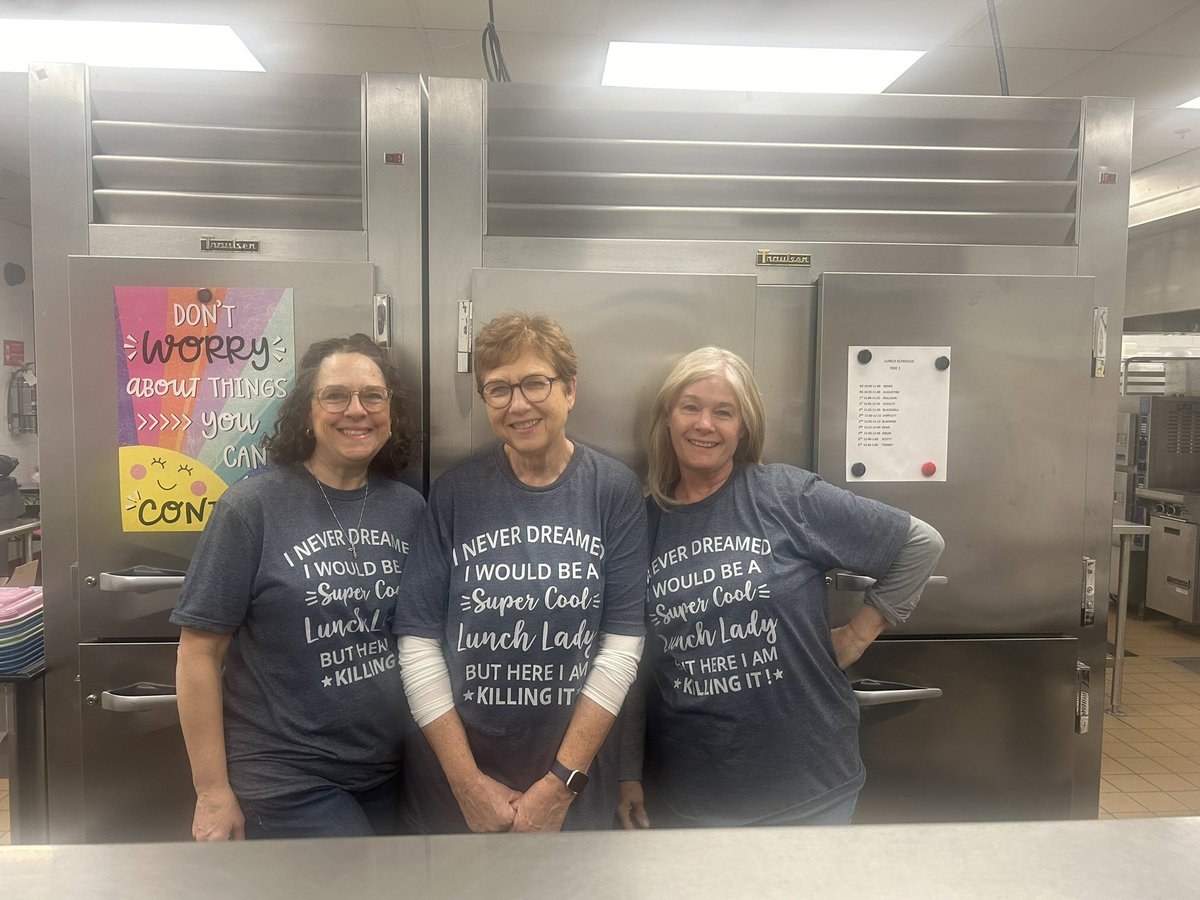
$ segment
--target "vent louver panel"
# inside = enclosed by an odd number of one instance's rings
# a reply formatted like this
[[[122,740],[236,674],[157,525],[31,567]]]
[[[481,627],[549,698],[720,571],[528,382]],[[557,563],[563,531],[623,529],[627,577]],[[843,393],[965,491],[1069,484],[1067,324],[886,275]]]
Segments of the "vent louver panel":
[[[340,230],[363,229],[361,110],[361,80],[357,78],[265,75],[256,73],[173,73],[168,87],[159,87],[146,73],[126,70],[94,70],[90,86],[93,205],[93,222],[99,224]]]
[[[990,98],[960,98],[685,94],[493,84],[488,95],[488,235],[664,239],[733,239],[1069,246],[1075,243],[1080,100],[994,101]]]
[[[1166,433],[1167,452],[1174,455],[1191,455],[1200,454],[1200,407],[1196,404],[1180,404],[1169,409]]]

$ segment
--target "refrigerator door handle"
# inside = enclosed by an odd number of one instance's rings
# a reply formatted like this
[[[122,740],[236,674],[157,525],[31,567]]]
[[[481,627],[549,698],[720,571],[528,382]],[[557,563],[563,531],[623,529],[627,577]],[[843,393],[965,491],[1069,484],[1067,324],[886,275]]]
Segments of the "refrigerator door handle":
[[[883,682],[872,679],[857,679],[850,684],[860,707],[868,707],[905,702],[940,698],[943,692],[940,688],[917,686],[894,682]]]
[[[138,712],[176,706],[177,701],[176,689],[174,685],[165,685],[146,682],[140,682],[101,693],[100,704],[104,710],[115,712]]]
[[[87,583],[104,591],[135,593],[148,593],[163,589],[182,586],[186,572],[146,566],[135,566],[115,572],[101,572],[98,579],[88,578]]]
[[[837,590],[852,591],[863,591],[875,583],[876,579],[862,575],[843,572],[837,572],[833,577],[827,576],[826,580],[827,586],[834,586]],[[933,585],[944,585],[950,583],[947,576],[934,575],[929,577],[926,582],[926,586]]]

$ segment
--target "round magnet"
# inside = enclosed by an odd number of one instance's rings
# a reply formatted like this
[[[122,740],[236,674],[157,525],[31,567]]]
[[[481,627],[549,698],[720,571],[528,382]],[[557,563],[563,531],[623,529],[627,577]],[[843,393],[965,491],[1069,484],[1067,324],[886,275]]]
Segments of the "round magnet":
[[[927,461],[921,465],[921,473],[926,477],[930,477],[937,473],[937,465],[932,461]]]
[[[857,359],[860,364],[865,364],[870,362],[872,358],[872,354],[870,350],[866,349],[861,349],[857,355]]]
[[[852,475],[856,477],[862,477],[866,471],[865,465],[859,462],[852,465],[851,470]]]
[[[213,294],[211,290],[207,288],[202,288],[197,291],[197,300],[201,303],[210,303],[213,299]]]
[[[940,371],[944,371],[949,368],[950,364],[949,358],[945,356],[939,356],[935,361],[935,368]]]

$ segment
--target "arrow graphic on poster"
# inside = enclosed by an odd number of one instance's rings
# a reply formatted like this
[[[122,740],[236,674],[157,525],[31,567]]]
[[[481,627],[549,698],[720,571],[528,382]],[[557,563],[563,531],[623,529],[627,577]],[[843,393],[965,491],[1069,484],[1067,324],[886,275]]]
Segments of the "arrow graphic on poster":
[[[161,430],[172,430],[187,429],[193,424],[193,420],[186,414],[162,414],[146,416],[137,412],[137,430],[153,430],[157,428]]]

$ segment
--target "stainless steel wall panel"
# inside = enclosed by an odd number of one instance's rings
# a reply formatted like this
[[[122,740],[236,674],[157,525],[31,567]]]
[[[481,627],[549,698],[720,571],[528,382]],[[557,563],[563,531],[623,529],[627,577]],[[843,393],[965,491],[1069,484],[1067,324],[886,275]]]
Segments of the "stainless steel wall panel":
[[[1078,101],[1026,100],[1000,105],[962,98],[872,98],[805,95],[723,95],[688,92],[597,90],[566,93],[553,88],[501,85],[492,89],[487,133],[496,150],[489,158],[489,235],[718,240],[742,229],[776,241],[804,234],[814,240],[1045,245],[1073,245],[1080,110]]]
[[[1068,99],[886,95],[788,94],[655,90],[514,84],[492,84],[489,89],[489,134],[502,135],[692,140],[781,141],[795,143],[1026,148],[1060,148],[1074,145],[1078,138],[1080,100]]]
[[[816,286],[769,286],[759,284],[756,295],[753,370],[762,391],[768,424],[763,458],[773,462],[781,462],[813,470],[813,448],[816,402],[816,356],[814,352],[816,331]],[[716,343],[725,344],[722,337]]]
[[[829,274],[821,279],[818,318],[818,396],[816,471],[827,481],[899,507],[931,523],[948,538],[937,572],[950,578],[950,585],[930,588],[903,630],[915,634],[989,634],[1071,631],[1080,621],[1085,473],[1075,462],[1087,454],[1092,279],[1019,276]],[[848,346],[951,346],[947,475],[944,482],[856,481],[847,478]],[[831,592],[837,610],[862,601]]]
[[[1050,182],[1074,180],[1079,155],[1075,148],[957,147],[794,143],[705,140],[671,140],[527,136],[492,134],[489,138],[489,164],[495,171],[522,170],[553,172],[575,171],[620,173],[629,172],[687,174],[801,175],[835,177],[852,177],[870,173],[879,178],[1025,179]]]
[[[35,346],[39,369],[39,396],[42,414],[39,424],[39,465],[41,470],[42,572],[45,605],[44,616],[47,673],[45,683],[48,794],[51,843],[83,840],[81,783],[80,700],[77,681],[78,603],[74,567],[79,543],[75,519],[75,476],[73,464],[76,431],[70,410],[74,360],[68,302],[67,255],[88,252],[88,158],[85,97],[87,72],[81,65],[53,64],[32,69],[29,77],[31,222],[35,292]]]
[[[978,245],[886,244],[799,242],[793,239],[768,244],[773,251],[810,254],[810,266],[756,266],[756,254],[765,242],[740,239],[740,233],[719,241],[649,241],[488,235],[483,241],[484,265],[489,267],[619,271],[702,272],[756,274],[760,285],[788,285],[811,284],[826,271],[877,271],[892,272],[1030,274],[1075,275],[1078,255],[1073,247],[1013,247]]]
[[[1069,819],[1072,811],[1072,746],[1082,738],[1074,733],[1076,639],[1064,637],[910,640],[883,639],[873,644],[849,673],[869,672],[871,678],[937,687],[943,691],[941,698],[862,709],[860,748],[869,775],[855,811],[855,823]],[[900,747],[921,748],[912,756],[897,752]]]
[[[645,472],[645,436],[649,429],[648,413],[656,392],[677,358],[696,347],[716,343],[735,351],[755,365],[755,279],[739,275],[577,272],[495,269],[478,269],[473,273],[471,294],[476,331],[495,315],[514,310],[544,313],[556,318],[570,339],[579,358],[578,397],[569,419],[570,436],[620,460],[636,471]],[[471,418],[472,452],[497,442],[482,401],[474,394]],[[459,375],[469,380],[474,391],[474,375]]]
[[[94,125],[92,142],[94,221],[111,224],[264,227],[359,230],[363,228],[361,123],[363,104],[359,79],[247,73],[173,73],[157,79],[148,73],[98,69],[91,81],[90,104]]]
[[[312,194],[360,198],[362,169],[357,163],[261,161],[95,155],[93,159],[94,186],[101,189],[126,190],[169,191],[178,184],[186,183],[195,191],[205,193],[255,193],[297,195]]]
[[[254,128],[288,128],[303,127],[358,132],[360,117],[360,76],[342,76],[185,70],[156,70],[100,67],[90,71],[90,106],[92,119],[192,124],[216,114],[221,125]]]
[[[1086,454],[1086,503],[1083,523],[1086,555],[1097,560],[1096,584],[1107,584],[1112,515],[1110,480],[1117,408],[1122,323],[1125,317],[1126,265],[1128,254],[1128,232],[1130,165],[1134,105],[1131,99],[1085,98],[1081,112],[1080,213],[1078,275],[1094,276],[1096,287],[1095,306],[1107,309],[1106,377],[1092,379],[1088,407],[1089,428]],[[1076,744],[1075,788],[1075,816],[1095,816],[1099,798],[1102,727],[1094,728]],[[1098,603],[1095,624],[1075,630],[1080,640],[1080,658],[1095,674],[1105,671],[1108,604]]]
[[[1077,182],[1017,180],[745,175],[667,174],[636,172],[600,172],[503,170],[495,168],[495,158],[488,156],[493,167],[489,173],[488,196],[491,206],[514,203],[644,206],[752,207],[759,209],[893,209],[939,211],[1044,212],[1073,214]]]
[[[1006,245],[1063,245],[1074,242],[1074,213],[933,212],[881,210],[765,209],[754,207],[731,208],[573,205],[495,203],[488,206],[489,234],[637,239],[642,240],[720,240],[731,233],[754,232],[763,240],[784,241],[803,233],[818,241],[852,241],[866,237],[878,242],[956,243]]]
[[[453,462],[469,455],[472,446],[470,413],[476,394],[472,376],[457,371],[457,303],[470,298],[472,270],[482,264],[482,244],[485,227],[484,161],[487,93],[483,82],[465,79],[430,78],[428,84],[428,188],[427,223],[428,287],[426,328],[428,337],[428,380],[431,411],[426,430],[430,460],[429,476],[432,481]]]
[[[291,160],[299,163],[318,162],[357,164],[360,160],[359,130],[357,126],[341,129],[269,128],[238,126],[201,125],[139,121],[114,121],[95,119],[91,122],[93,151],[101,155],[144,156],[149,148],[164,157],[181,159],[240,160]]]
[[[144,710],[116,710],[103,694],[143,682],[167,688],[175,684],[176,642],[130,644],[120,642],[79,646],[80,693],[83,699],[81,739],[84,750],[84,794],[87,835],[103,837],[105,842],[128,842],[153,840],[190,841],[195,795],[174,697]]]
[[[144,225],[93,225],[88,228],[91,254],[98,256],[111,256],[180,258],[201,256],[213,259],[246,259],[247,253],[234,251],[201,251],[201,238],[258,240],[260,248],[253,258],[267,260],[298,260],[365,261],[368,257],[366,232],[362,231],[328,231],[313,229],[254,229],[175,226],[168,228]]]
[[[156,191],[94,189],[93,196],[98,221],[108,224],[175,226],[201,226],[239,228],[300,228],[358,230],[362,228],[362,202],[360,197],[345,198],[341,197],[228,194]]]
[[[390,345],[392,358],[406,387],[414,432],[424,432],[425,405],[424,310],[424,157],[425,82],[417,75],[383,75],[371,73],[364,77],[364,130],[365,150],[367,250],[375,272],[375,292],[391,295]],[[405,480],[421,491],[427,486],[424,448],[418,440],[413,445]],[[404,163],[383,163],[387,154],[401,154]]]

